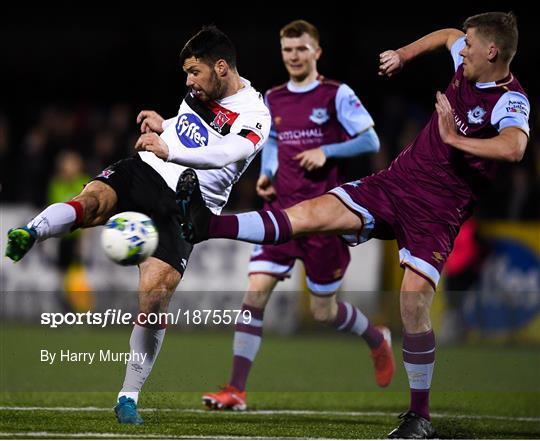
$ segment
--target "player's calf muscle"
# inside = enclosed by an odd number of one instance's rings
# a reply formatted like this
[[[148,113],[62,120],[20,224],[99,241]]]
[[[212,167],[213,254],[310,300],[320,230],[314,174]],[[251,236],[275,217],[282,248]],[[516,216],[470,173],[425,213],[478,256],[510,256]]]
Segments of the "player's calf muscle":
[[[116,193],[110,186],[98,181],[92,181],[87,185],[79,195],[73,199],[83,205],[83,227],[91,227],[104,224],[114,213],[117,201]]]
[[[324,195],[298,204],[285,210],[288,216],[292,226],[294,236],[299,236],[305,234],[318,232],[323,233],[344,233],[353,232],[359,230],[362,225],[361,220],[346,207],[342,202],[332,195]]]

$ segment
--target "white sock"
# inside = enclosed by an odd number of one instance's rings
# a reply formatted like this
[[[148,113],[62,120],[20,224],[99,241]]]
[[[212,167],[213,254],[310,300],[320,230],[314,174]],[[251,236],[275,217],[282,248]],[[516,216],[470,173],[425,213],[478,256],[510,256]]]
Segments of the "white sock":
[[[135,324],[130,339],[130,353],[147,354],[143,363],[133,360],[127,363],[125,379],[121,390],[117,397],[126,396],[137,402],[139,393],[152,369],[154,363],[159,353],[164,337],[166,329],[154,329],[148,328]]]
[[[50,237],[57,237],[69,233],[76,219],[76,211],[74,207],[65,203],[56,203],[49,206],[43,211],[30,221],[27,225],[28,228],[32,228],[36,231],[38,240],[44,240]]]

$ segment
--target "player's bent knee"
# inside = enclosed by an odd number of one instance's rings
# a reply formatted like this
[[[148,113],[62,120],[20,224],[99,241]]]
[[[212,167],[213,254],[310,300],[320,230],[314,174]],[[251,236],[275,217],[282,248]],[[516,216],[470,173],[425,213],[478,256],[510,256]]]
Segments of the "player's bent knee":
[[[268,301],[270,296],[270,292],[260,291],[254,291],[248,290],[244,298],[244,303],[252,307],[264,309]]]
[[[333,322],[337,311],[332,307],[332,303],[331,299],[326,299],[322,300],[317,298],[314,302],[313,297],[310,306],[311,313],[313,317],[317,322],[324,323],[328,324]]]
[[[182,276],[177,270],[170,265],[154,257],[150,257],[139,265],[140,275],[140,282],[139,289],[141,292],[152,293],[173,293],[180,281]]]
[[[90,227],[104,224],[114,213],[117,203],[117,196],[115,191],[108,185],[99,181],[91,181],[78,196],[74,197],[73,200],[79,202],[83,208],[83,227]]]

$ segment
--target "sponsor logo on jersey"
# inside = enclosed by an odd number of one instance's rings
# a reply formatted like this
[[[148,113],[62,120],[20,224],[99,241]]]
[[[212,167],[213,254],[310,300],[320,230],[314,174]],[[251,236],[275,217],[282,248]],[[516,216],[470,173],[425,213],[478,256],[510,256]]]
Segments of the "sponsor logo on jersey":
[[[462,134],[466,136],[469,128],[460,118],[460,117],[455,114],[454,115],[454,119],[456,123],[456,125],[458,129]]]
[[[525,102],[521,100],[509,100],[506,108],[506,112],[511,113],[520,113],[525,115],[525,117],[528,117],[528,110],[527,106]]]
[[[176,131],[180,141],[186,148],[196,148],[204,146],[208,144],[208,131],[198,116],[190,113],[186,113],[179,116],[176,125]]]
[[[316,138],[323,138],[323,133],[321,128],[312,128],[314,129],[298,130],[293,130],[281,132],[278,133],[278,137],[279,141],[287,141],[307,139]]]
[[[467,114],[468,120],[470,124],[479,124],[483,123],[486,112],[484,109],[479,106],[477,106],[473,109],[468,111]]]
[[[222,130],[226,123],[230,121],[230,119],[226,114],[219,110],[214,119],[210,124],[210,126],[214,128],[217,132],[221,133]]]
[[[329,120],[329,117],[328,112],[326,108],[314,108],[310,117],[309,118],[311,121],[319,125],[323,124]]]

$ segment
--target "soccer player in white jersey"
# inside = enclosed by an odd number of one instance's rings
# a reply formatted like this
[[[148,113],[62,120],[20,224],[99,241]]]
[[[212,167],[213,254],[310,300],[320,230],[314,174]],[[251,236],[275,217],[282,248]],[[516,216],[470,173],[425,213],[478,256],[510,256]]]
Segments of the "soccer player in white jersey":
[[[151,371],[163,341],[166,324],[148,325],[146,314],[167,311],[169,301],[183,274],[193,246],[181,238],[179,220],[180,214],[177,201],[183,188],[177,188],[179,175],[188,167],[195,169],[207,206],[218,215],[227,201],[232,185],[236,182],[267,139],[270,128],[270,116],[261,96],[236,70],[236,51],[230,39],[213,25],[204,28],[188,41],[181,52],[181,62],[187,77],[186,85],[189,89],[176,117],[165,120],[155,111],[141,111],[137,118],[142,133],[135,146],[139,153],[133,157],[122,160],[109,167],[85,186],[81,193],[70,201],[51,205],[35,217],[25,226],[9,230],[6,256],[18,262],[36,242],[63,235],[78,228],[86,228],[104,224],[113,214],[129,210],[145,213],[153,219],[159,232],[159,242],[155,253],[140,265],[139,298],[139,313],[130,338],[130,351],[147,355],[142,365],[134,362],[128,363],[124,382],[115,407],[116,416],[120,423],[139,424],[143,422],[137,410],[139,392]]]
[[[370,114],[349,86],[320,76],[316,66],[322,50],[319,44],[319,32],[314,25],[304,20],[296,20],[281,28],[280,35],[282,59],[289,76],[289,81],[268,91],[265,98],[274,123],[270,135],[263,149],[261,175],[257,184],[257,192],[266,202],[266,208],[285,209],[306,199],[319,196],[343,183],[342,170],[345,158],[378,151],[379,141]],[[387,328],[373,326],[365,315],[352,304],[335,298],[350,260],[349,248],[339,236],[316,235],[296,239],[285,244],[255,246],[249,267],[249,284],[241,309],[250,311],[253,321],[235,324],[232,371],[229,383],[218,392],[205,394],[202,401],[211,409],[225,409],[244,410],[246,406],[246,385],[249,373],[262,341],[264,309],[277,282],[288,277],[296,260],[302,260],[306,271],[306,285],[310,292],[311,311],[315,319],[342,332],[350,332],[361,337],[369,347],[374,364],[377,384],[385,388],[391,381],[396,367],[390,343],[390,332]]]

